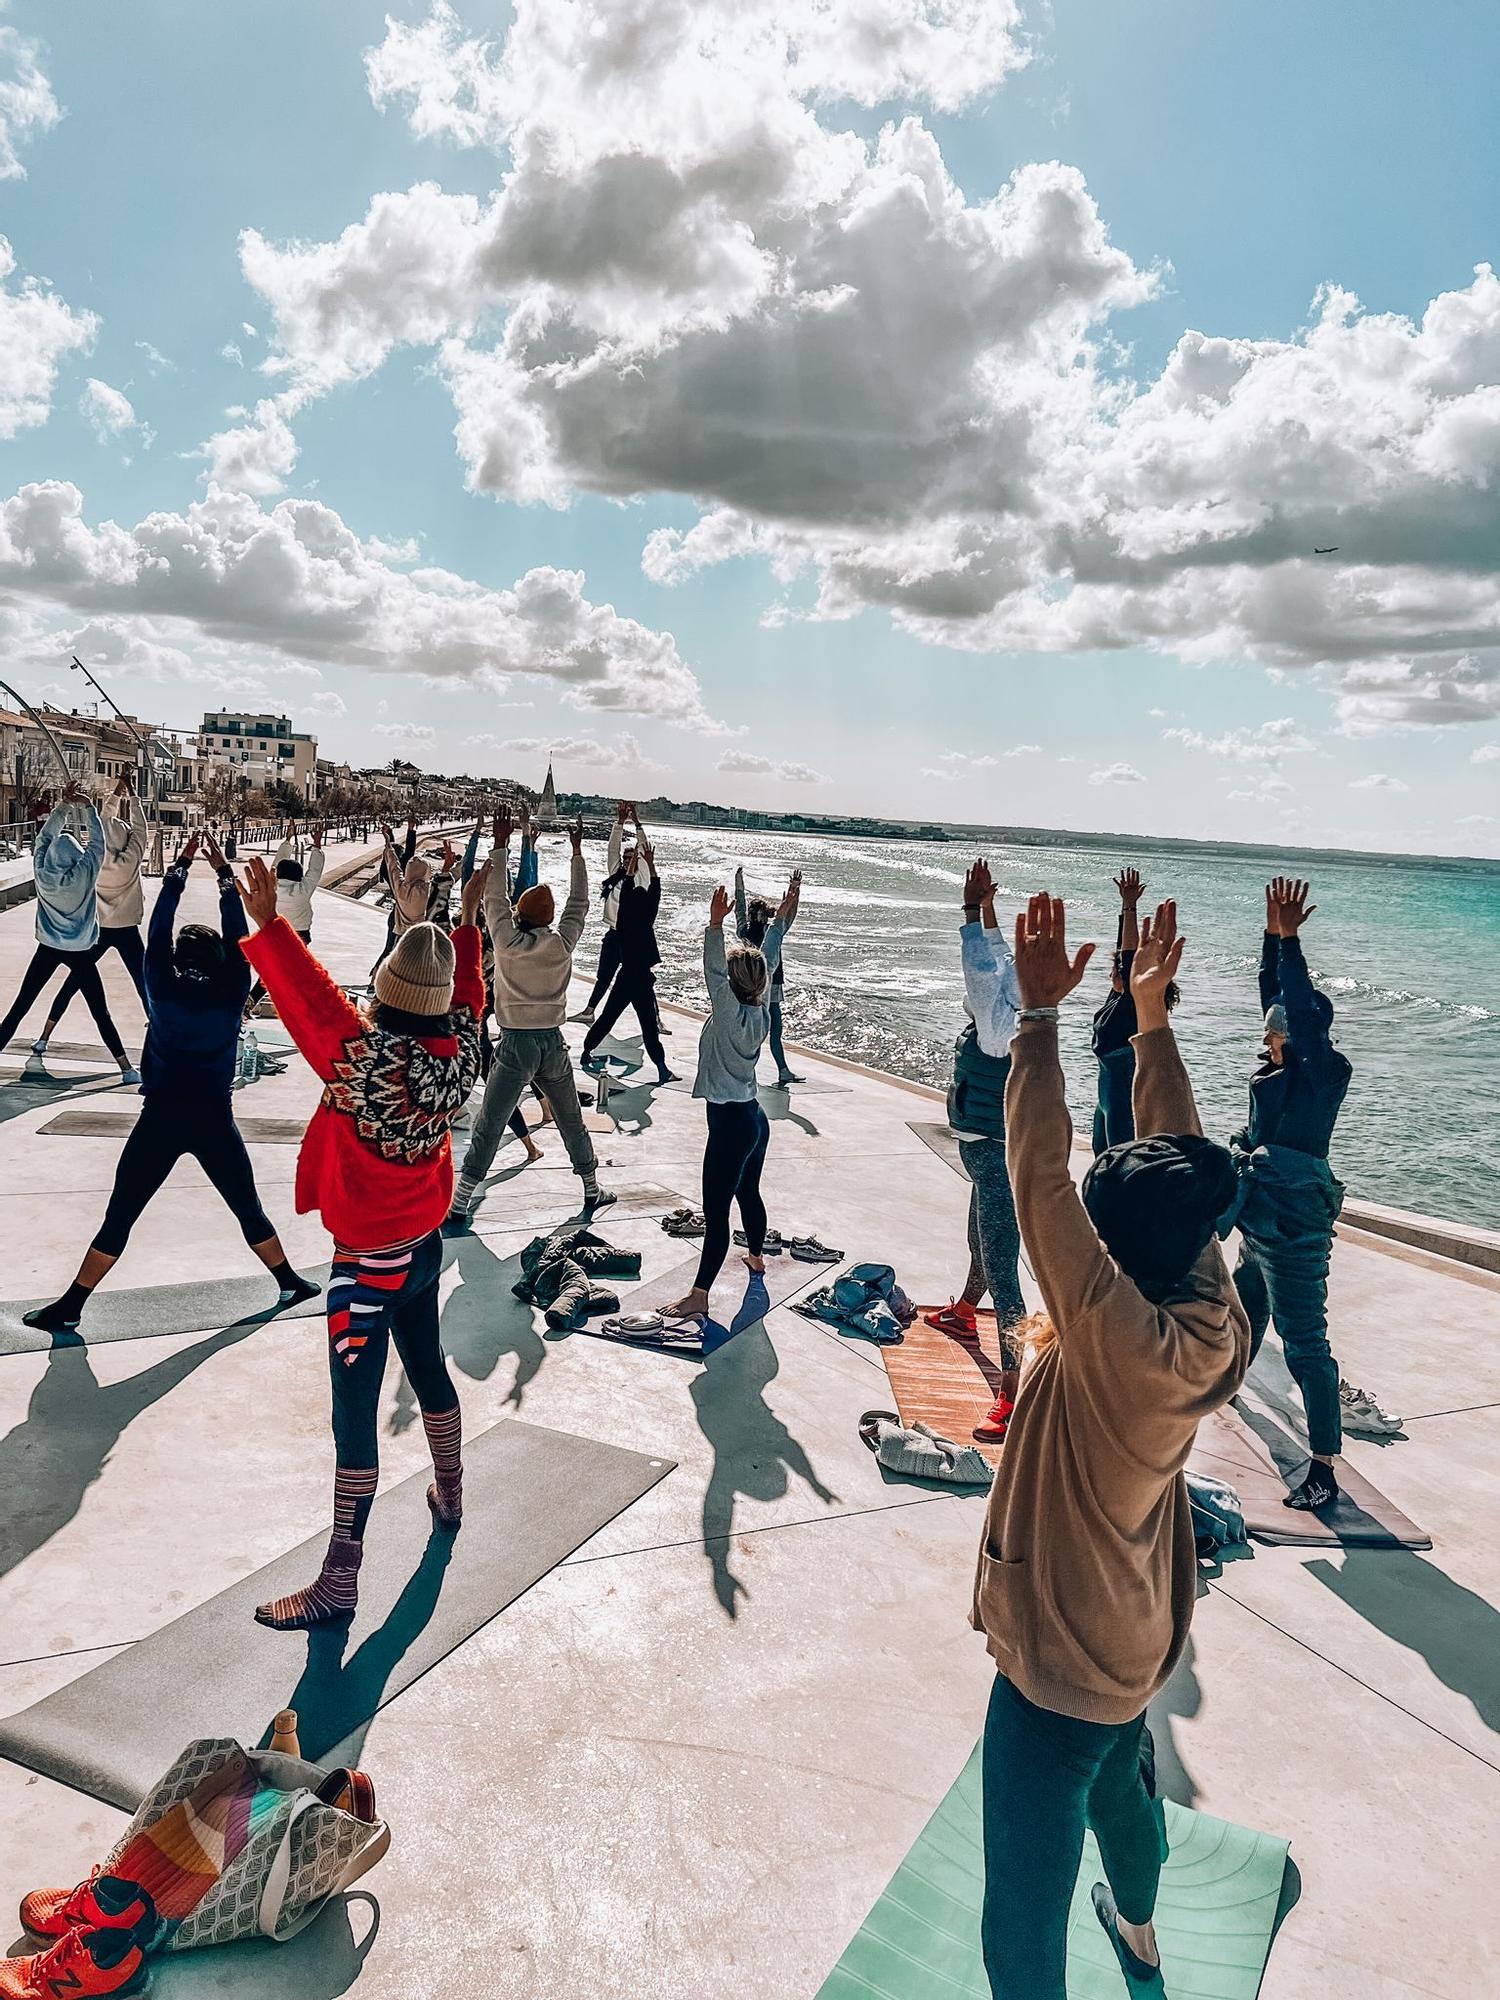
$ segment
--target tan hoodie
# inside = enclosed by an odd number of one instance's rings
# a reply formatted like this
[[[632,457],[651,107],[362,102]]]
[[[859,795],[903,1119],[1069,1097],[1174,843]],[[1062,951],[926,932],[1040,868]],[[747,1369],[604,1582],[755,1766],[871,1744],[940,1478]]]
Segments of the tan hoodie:
[[[502,1028],[537,1030],[560,1027],[565,1018],[573,952],[583,931],[588,906],[588,880],[585,860],[580,852],[572,857],[569,896],[556,926],[529,931],[517,925],[508,892],[509,872],[508,849],[495,850],[485,895],[485,913],[494,948],[493,1003],[496,1019]]]
[[[150,826],[140,800],[132,794],[129,798],[125,820],[110,816],[104,819],[105,855],[96,886],[98,917],[101,929],[137,928],[144,920],[144,902],[140,878]]]
[[[1216,1241],[1209,1245],[1183,1284],[1183,1297],[1153,1305],[1121,1271],[1100,1242],[1069,1172],[1072,1137],[1054,1022],[1028,1021],[1015,1034],[1006,1103],[1007,1159],[1022,1238],[1058,1337],[1025,1373],[989,1500],[971,1617],[1000,1669],[1032,1703],[1057,1713],[1104,1724],[1132,1721],[1169,1677],[1186,1641],[1195,1596],[1197,1563],[1183,1471],[1200,1421],[1236,1393],[1249,1362],[1249,1327]],[[1188,1078],[1169,1026],[1135,1037],[1134,1119],[1138,1136],[1201,1132]]]

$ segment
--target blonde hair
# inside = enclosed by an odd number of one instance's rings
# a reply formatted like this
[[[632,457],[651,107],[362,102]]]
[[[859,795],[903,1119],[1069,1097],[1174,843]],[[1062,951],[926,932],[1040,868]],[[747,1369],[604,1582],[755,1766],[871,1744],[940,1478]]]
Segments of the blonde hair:
[[[750,1006],[766,1005],[770,983],[770,973],[764,954],[757,946],[741,944],[732,948],[727,952],[727,971],[732,988],[741,1003]]]
[[[1049,1315],[1044,1312],[1036,1312],[1007,1329],[1007,1333],[1029,1351],[1029,1359],[1033,1361],[1057,1340],[1057,1331]]]

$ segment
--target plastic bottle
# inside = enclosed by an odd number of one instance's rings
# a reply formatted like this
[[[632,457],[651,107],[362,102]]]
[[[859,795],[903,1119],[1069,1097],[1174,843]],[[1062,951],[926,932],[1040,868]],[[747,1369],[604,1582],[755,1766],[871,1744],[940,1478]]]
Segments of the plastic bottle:
[[[242,1031],[240,1042],[239,1080],[242,1085],[253,1083],[259,1075],[260,1063],[258,1040],[253,1028],[247,1024]]]
[[[295,1757],[301,1756],[298,1734],[298,1719],[296,1711],[288,1709],[278,1713],[274,1719],[272,1739],[269,1747],[271,1751]]]

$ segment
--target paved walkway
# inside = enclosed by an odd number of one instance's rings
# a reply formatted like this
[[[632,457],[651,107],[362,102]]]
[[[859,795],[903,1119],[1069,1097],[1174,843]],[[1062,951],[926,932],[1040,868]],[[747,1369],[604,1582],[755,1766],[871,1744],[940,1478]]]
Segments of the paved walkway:
[[[444,1327],[471,1432],[512,1415],[675,1458],[678,1470],[374,1719],[363,1751],[396,1834],[391,1855],[352,1902],[280,1954],[245,1951],[212,1990],[402,2000],[429,1990],[473,2000],[809,2000],[963,1761],[980,1727],[990,1670],[966,1616],[983,1501],[887,1482],[855,1434],[861,1411],[890,1403],[880,1358],[781,1310],[701,1365],[547,1332],[510,1298],[511,1258],[537,1225],[571,1212],[575,1186],[554,1136],[544,1163],[500,1182],[485,1209],[507,1227],[459,1246],[444,1279]],[[1156,1712],[1162,1776],[1173,1797],[1289,1836],[1303,1891],[1271,1956],[1266,2000],[1467,1999],[1497,1989],[1494,1829],[1500,1814],[1500,1278],[1349,1234],[1335,1256],[1335,1323],[1345,1371],[1412,1418],[1406,1442],[1350,1446],[1353,1459],[1436,1538],[1430,1556],[1265,1550],[1228,1567],[1199,1604],[1191,1654]],[[329,1482],[323,1332],[314,1318],[225,1335],[176,1334],[0,1360],[0,1714],[25,1706],[326,1526]],[[932,1095],[808,1059],[809,1089],[777,1102],[766,1182],[774,1223],[892,1263],[914,1296],[946,1296],[962,1273],[965,1186],[908,1126],[943,1115]],[[54,1109],[12,1085],[26,1033],[0,1062],[0,1291],[10,1299],[60,1289],[103,1210],[119,1141],[45,1134]],[[0,1904],[39,1882],[72,1881],[107,1848],[118,1814],[0,1762]],[[148,1213],[111,1283],[130,1288],[258,1270],[214,1196],[187,1166]],[[681,1089],[617,1095],[618,1129],[598,1141],[608,1183],[657,1189],[660,1210],[695,1194],[703,1114]],[[329,1242],[314,1218],[292,1217],[293,1145],[252,1146],[265,1203],[295,1258],[323,1262]],[[321,894],[316,942],[336,975],[360,977],[382,934],[376,911]],[[393,1368],[382,1408],[385,1483],[425,1463],[422,1430]],[[299,1059],[240,1097],[243,1116],[305,1120],[317,1087]],[[607,1233],[644,1251],[648,1278],[684,1259],[651,1216],[613,1212]],[[12,991],[29,951],[31,912],[0,914],[0,991]],[[105,975],[129,1043],[140,1013],[110,961]],[[189,1960],[163,1973],[165,1996],[205,1990]],[[680,1015],[669,1050],[690,1071],[696,1025]],[[184,915],[209,915],[213,885],[196,875]],[[1269,1352],[1258,1375],[1273,1402],[1285,1381]],[[107,1087],[94,1102],[128,1113],[135,1096]],[[96,1065],[62,1058],[57,1073],[85,1078]]]

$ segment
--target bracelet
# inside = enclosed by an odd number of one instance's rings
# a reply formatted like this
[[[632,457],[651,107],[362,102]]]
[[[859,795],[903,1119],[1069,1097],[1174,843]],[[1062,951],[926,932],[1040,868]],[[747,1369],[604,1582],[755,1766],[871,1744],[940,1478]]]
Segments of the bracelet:
[[[981,905],[977,904],[966,903],[962,905],[963,912],[966,918],[971,916],[976,917],[980,914],[981,909]]]
[[[1056,1005],[1042,1007],[1024,1007],[1018,1010],[1017,1017],[1018,1021],[1039,1020],[1047,1020],[1056,1021],[1059,1017],[1059,1009]]]

